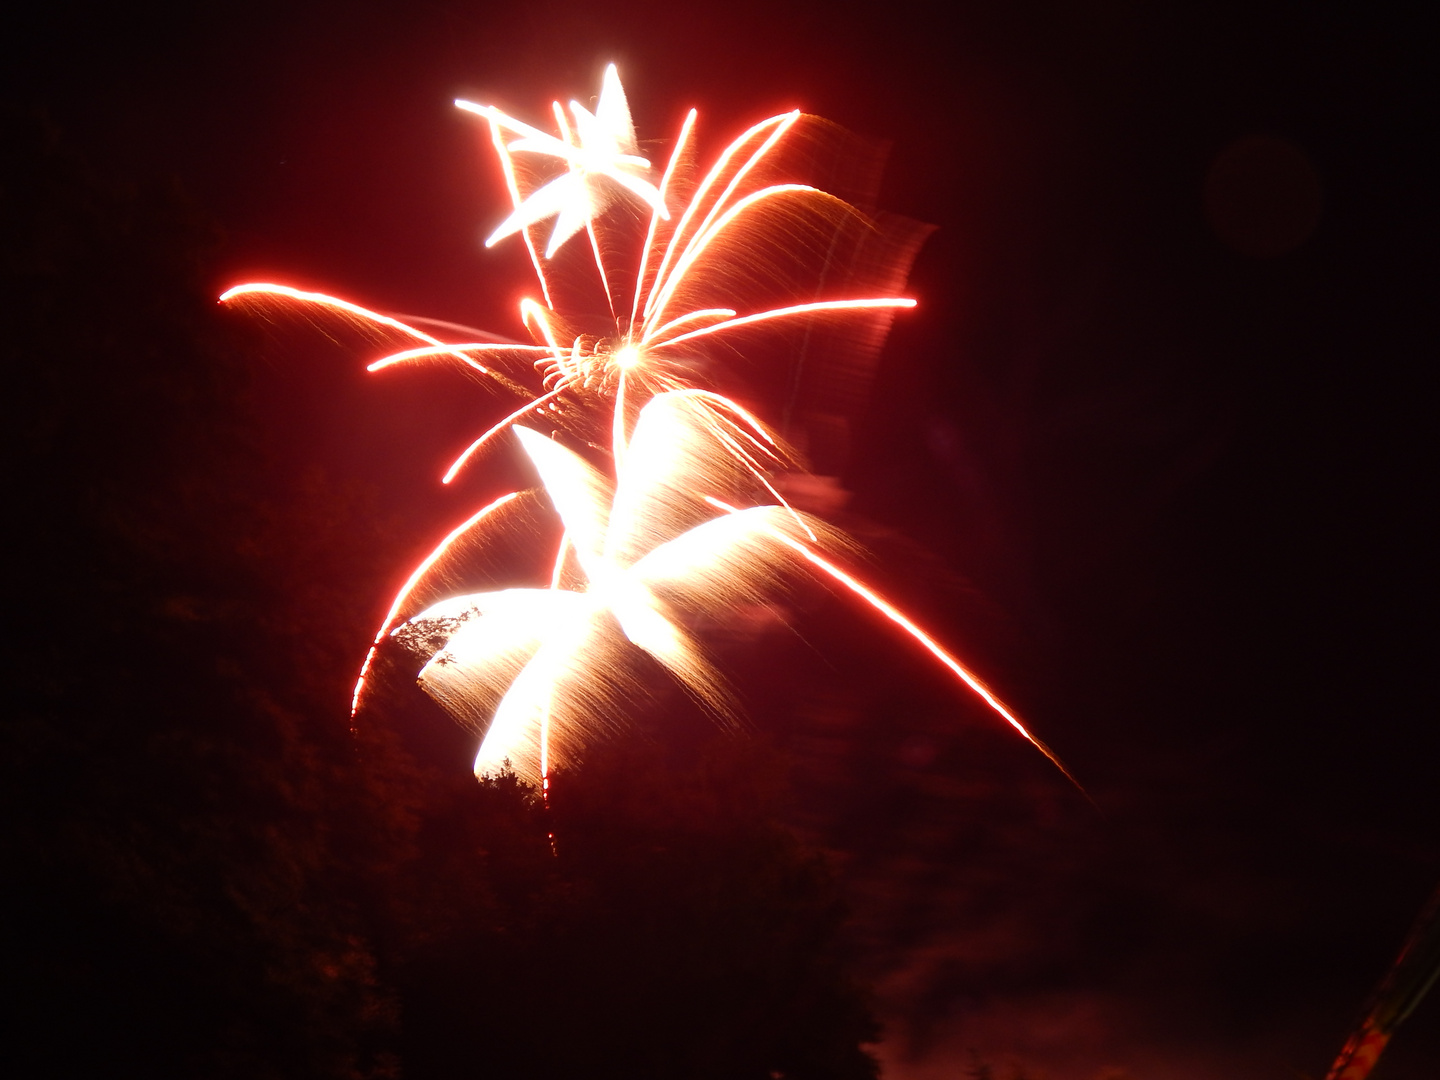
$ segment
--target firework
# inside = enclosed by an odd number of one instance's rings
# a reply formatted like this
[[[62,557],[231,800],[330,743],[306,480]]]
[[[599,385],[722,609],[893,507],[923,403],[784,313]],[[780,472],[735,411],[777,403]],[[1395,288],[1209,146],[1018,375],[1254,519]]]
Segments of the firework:
[[[533,339],[529,344],[498,340],[443,341],[405,321],[329,296],[272,283],[248,283],[225,292],[222,301],[306,304],[361,322],[408,345],[369,364],[372,371],[429,360],[460,364],[521,401],[463,451],[443,474],[445,483],[510,424],[528,420],[569,432],[584,442],[617,443],[617,433],[654,394],[700,386],[722,392],[737,382],[761,392],[778,382],[792,400],[821,379],[802,370],[819,325],[844,326],[848,339],[838,351],[873,354],[893,311],[915,306],[913,299],[892,295],[925,231],[896,219],[872,217],[804,179],[817,160],[855,152],[839,129],[796,111],[772,117],[743,132],[703,171],[694,160],[695,111],[686,116],[664,171],[651,184],[649,160],[639,156],[625,96],[612,64],[594,114],[572,101],[570,121],[557,102],[553,109],[559,135],[551,135],[489,106],[457,101],[460,108],[486,118],[515,209],[486,244],[519,234],[528,249],[542,298],[521,301],[519,319]],[[746,357],[780,353],[794,370],[768,373]],[[531,227],[551,216],[556,219],[543,255],[530,237]],[[835,390],[814,393],[832,410]],[[842,382],[864,383],[852,370]]]
[[[657,395],[641,409],[615,481],[575,452],[522,426],[515,431],[564,528],[549,587],[506,589],[444,600],[408,620],[399,635],[430,658],[418,677],[423,688],[462,721],[484,735],[475,765],[478,774],[497,770],[507,759],[521,776],[543,781],[553,759],[567,760],[593,736],[597,718],[615,714],[617,703],[645,696],[635,663],[644,653],[672,674],[706,709],[725,720],[738,714],[729,691],[687,625],[698,615],[720,617],[737,606],[763,602],[796,566],[804,544],[837,539],[825,524],[777,504],[757,505],[717,516],[702,492],[719,491],[750,501],[765,491],[729,443],[731,439],[759,454],[772,453],[764,436],[739,417],[729,417],[699,391],[674,391]]]
[[[741,605],[763,602],[788,577],[805,568],[874,609],[930,654],[1053,762],[1061,764],[980,681],[913,621],[840,565],[848,543],[838,531],[786,504],[771,477],[797,465],[779,436],[724,391],[738,384],[762,395],[778,385],[786,427],[853,399],[894,311],[915,303],[896,294],[924,231],[868,214],[805,177],[847,138],[834,127],[796,111],[773,116],[745,130],[704,169],[697,164],[694,110],[686,116],[662,171],[641,155],[626,97],[612,64],[593,112],[576,102],[553,106],[554,135],[488,106],[457,100],[456,105],[486,119],[513,206],[486,246],[518,235],[528,251],[542,299],[522,300],[519,316],[533,340],[526,345],[477,334],[467,341],[444,341],[406,321],[332,297],[267,283],[237,286],[222,300],[300,303],[358,321],[406,346],[371,363],[370,370],[429,360],[458,363],[521,402],[470,444],[444,474],[445,482],[502,432],[513,428],[563,527],[548,584],[450,597],[414,613],[427,576],[461,539],[480,535],[517,496],[500,498],[458,526],[413,573],[394,600],[365,660],[351,710],[358,709],[375,653],[392,634],[426,657],[419,685],[482,737],[475,771],[493,771],[508,760],[520,775],[540,781],[593,738],[595,726],[645,690],[643,662],[656,662],[717,717],[734,719],[733,696],[687,625],[697,616],[721,618]],[[836,324],[846,331],[832,351],[862,358],[839,379],[818,378],[808,359]],[[543,253],[530,233],[554,217]],[[578,451],[608,455],[608,467],[599,468]],[[780,356],[779,376],[756,359]]]

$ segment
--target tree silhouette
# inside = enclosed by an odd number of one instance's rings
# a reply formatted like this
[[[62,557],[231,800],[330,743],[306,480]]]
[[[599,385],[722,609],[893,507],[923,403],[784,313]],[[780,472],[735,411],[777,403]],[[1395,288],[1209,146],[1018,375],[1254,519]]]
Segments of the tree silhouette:
[[[406,1018],[404,1059],[413,1076],[448,1075],[460,1046],[499,1075],[655,1077],[872,1077],[876,1066],[859,1045],[877,1036],[862,995],[846,975],[841,939],[842,908],[824,863],[776,823],[775,761],[756,748],[721,739],[689,764],[678,764],[653,744],[606,747],[575,770],[555,776],[549,804],[510,774],[468,789],[433,827],[447,835],[432,838],[406,879],[411,915],[393,943]],[[438,919],[434,924],[412,917],[417,908]]]

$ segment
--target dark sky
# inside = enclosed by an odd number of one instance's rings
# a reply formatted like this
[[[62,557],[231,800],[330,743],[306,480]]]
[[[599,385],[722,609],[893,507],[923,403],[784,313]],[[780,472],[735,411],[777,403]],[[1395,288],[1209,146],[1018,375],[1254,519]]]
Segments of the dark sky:
[[[304,2],[291,6],[37,8],[7,30],[6,97],[40,105],[104,168],[120,176],[175,175],[227,231],[224,281],[279,277],[375,305],[521,335],[514,311],[524,279],[516,263],[479,245],[504,208],[481,129],[449,104],[463,95],[536,118],[553,99],[593,95],[605,61],[619,63],[642,138],[667,139],[692,104],[713,139],[795,105],[892,146],[881,206],[937,226],[910,279],[920,309],[896,322],[845,478],[859,519],[893,551],[929,551],[950,584],[930,591],[929,615],[958,635],[1087,786],[1101,814],[972,715],[958,722],[933,688],[855,687],[870,704],[840,733],[794,732],[817,803],[801,816],[844,860],[889,1028],[887,1075],[906,1080],[957,1075],[971,1050],[1063,1080],[1093,1080],[1109,1065],[1134,1078],[1263,1080],[1323,1071],[1440,873],[1440,799],[1428,532],[1436,297],[1435,88],[1419,25],[1379,6],[1214,3],[739,5]],[[373,482],[387,511],[414,515],[417,545],[463,513],[485,484],[441,492],[433,477],[489,402],[446,392],[443,378],[376,385],[358,359],[265,376],[276,431],[338,475]],[[1418,1080],[1440,1070],[1440,1002],[1431,1001],[1398,1037],[1379,1078]],[[910,680],[894,659],[877,680]]]

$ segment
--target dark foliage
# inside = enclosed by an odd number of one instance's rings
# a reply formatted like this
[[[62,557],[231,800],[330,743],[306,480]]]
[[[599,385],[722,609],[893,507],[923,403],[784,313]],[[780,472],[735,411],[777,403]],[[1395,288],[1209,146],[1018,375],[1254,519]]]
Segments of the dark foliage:
[[[4,737],[7,894],[22,1038],[5,1046],[24,1075],[74,1075],[103,1061],[143,1060],[152,1075],[354,1075],[386,1070],[358,1033],[385,1028],[386,1000],[373,981],[361,914],[348,900],[328,829],[336,798],[348,799],[344,743],[308,714],[318,687],[284,651],[296,627],[278,601],[284,578],[270,548],[279,515],[243,417],[247,341],[218,312],[201,267],[217,238],[201,216],[171,184],[125,190],[98,179],[40,118],[7,117],[5,141],[12,151],[3,184],[5,344],[12,393],[7,421],[10,500],[24,515],[10,552],[18,628]],[[291,521],[282,526],[303,535],[319,523]]]
[[[0,763],[12,1031],[1,1053],[7,1075],[76,1075],[127,1066],[154,1076],[523,1076],[870,1077],[875,1066],[859,1048],[875,1031],[836,951],[840,912],[823,865],[772,822],[774,789],[753,760],[709,758],[676,771],[647,751],[613,756],[559,780],[549,809],[510,777],[481,785],[416,748],[410,726],[439,721],[418,702],[350,736],[347,685],[392,553],[368,500],[276,455],[249,397],[256,346],[249,326],[218,309],[205,266],[219,239],[175,185],[123,188],[94,175],[41,117],[9,115],[0,199],[8,489],[20,523],[10,530],[14,636]]]
[[[500,1075],[730,1078],[875,1076],[875,1064],[858,1046],[877,1037],[862,998],[845,976],[837,944],[842,913],[825,866],[773,823],[774,801],[756,777],[774,771],[755,753],[721,742],[698,765],[677,766],[652,749],[617,747],[554,779],[549,806],[511,776],[469,788],[443,823],[453,834],[405,876],[413,892],[431,896],[417,905],[441,916],[440,926],[405,926],[400,979],[407,1008],[405,1060],[417,1076],[449,1075],[457,1032],[477,1058]]]

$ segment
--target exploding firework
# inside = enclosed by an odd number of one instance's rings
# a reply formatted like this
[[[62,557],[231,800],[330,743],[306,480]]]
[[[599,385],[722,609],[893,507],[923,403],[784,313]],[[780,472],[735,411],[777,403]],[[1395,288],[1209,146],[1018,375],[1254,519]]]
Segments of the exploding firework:
[[[623,90],[612,64],[593,112],[576,102],[553,106],[554,135],[490,107],[457,100],[457,106],[486,119],[513,206],[486,246],[518,235],[528,251],[541,297],[522,300],[519,316],[534,340],[526,345],[482,336],[447,342],[404,320],[325,295],[265,282],[238,286],[221,299],[306,304],[353,319],[408,346],[370,363],[370,371],[428,360],[458,363],[521,402],[473,441],[445,472],[445,483],[500,433],[513,428],[564,528],[547,585],[446,598],[415,613],[428,574],[461,541],[483,536],[518,498],[505,495],[458,526],[410,576],[379,629],[356,686],[353,716],[378,649],[392,634],[428,658],[418,680],[447,710],[483,736],[475,771],[493,771],[508,759],[520,774],[539,781],[593,737],[592,724],[643,688],[638,660],[655,661],[714,714],[733,718],[734,701],[687,622],[761,601],[788,577],[805,568],[879,612],[950,671],[1053,762],[1061,764],[981,682],[913,621],[841,566],[847,543],[838,531],[786,504],[772,478],[797,464],[778,436],[735,399],[734,386],[781,405],[782,434],[800,433],[864,387],[864,356],[874,354],[894,311],[915,303],[896,295],[924,229],[868,213],[807,179],[823,162],[849,159],[849,136],[816,118],[789,111],[749,127],[702,168],[695,147],[696,112],[687,114],[663,170],[642,156]],[[852,361],[824,378],[818,352]],[[531,233],[553,217],[543,253]],[[608,455],[608,466],[598,468],[584,453]]]
[[[760,504],[716,516],[713,491],[751,502],[766,493],[725,440],[728,436],[762,454],[770,452],[764,436],[736,417],[717,427],[718,408],[700,391],[671,391],[657,395],[642,408],[615,481],[573,451],[522,426],[515,431],[564,527],[549,588],[506,589],[444,600],[408,620],[400,635],[429,658],[418,680],[448,711],[484,735],[475,766],[477,773],[496,771],[507,759],[522,776],[543,781],[552,758],[569,759],[594,735],[593,725],[620,700],[635,701],[645,694],[634,663],[643,653],[667,670],[712,714],[732,720],[737,712],[727,688],[688,626],[697,616],[717,618],[741,605],[762,603],[798,565],[808,544],[839,539],[825,524],[777,504]]]
[[[521,401],[462,452],[442,477],[447,484],[492,439],[515,422],[528,421],[568,432],[583,442],[616,444],[617,433],[654,394],[697,386],[722,392],[739,383],[764,397],[784,396],[787,415],[813,406],[833,412],[836,397],[856,397],[864,380],[851,367],[835,385],[805,366],[826,331],[847,331],[836,352],[873,353],[893,311],[915,306],[912,299],[893,295],[925,231],[897,218],[874,216],[804,180],[833,160],[859,156],[854,140],[832,125],[793,111],[748,128],[702,170],[695,159],[696,112],[686,115],[664,171],[650,183],[650,161],[638,155],[628,107],[612,64],[594,114],[572,101],[570,120],[556,103],[557,138],[490,107],[459,100],[456,105],[487,120],[515,210],[486,243],[519,234],[528,250],[542,298],[524,298],[518,312],[532,343],[498,340],[442,341],[416,326],[338,298],[272,283],[249,283],[226,291],[221,300],[313,305],[361,322],[410,346],[371,362],[370,371],[428,360],[460,364]],[[543,255],[531,239],[530,228],[551,215],[556,219]],[[786,360],[768,370],[756,357],[778,355]]]

